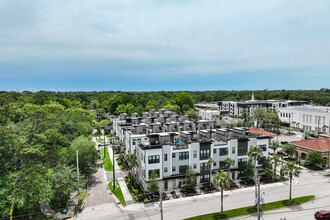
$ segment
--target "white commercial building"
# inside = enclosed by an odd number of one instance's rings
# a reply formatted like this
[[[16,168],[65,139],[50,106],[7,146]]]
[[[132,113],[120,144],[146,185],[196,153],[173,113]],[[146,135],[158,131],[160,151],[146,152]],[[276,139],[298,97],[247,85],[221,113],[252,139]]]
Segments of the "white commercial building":
[[[311,131],[325,133],[330,133],[329,129],[330,127],[330,107],[306,105],[305,105],[303,106],[299,106],[283,108],[279,108],[278,114],[281,121],[288,124],[293,128],[297,128],[302,129],[305,131]]]

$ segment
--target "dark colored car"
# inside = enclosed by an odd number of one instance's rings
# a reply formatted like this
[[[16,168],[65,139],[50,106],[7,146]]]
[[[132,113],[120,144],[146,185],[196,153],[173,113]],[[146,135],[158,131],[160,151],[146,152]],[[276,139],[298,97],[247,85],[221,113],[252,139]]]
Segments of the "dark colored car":
[[[317,211],[314,216],[316,219],[323,219],[321,220],[326,219],[330,219],[330,211],[320,210],[322,211]]]
[[[288,154],[284,152],[280,151],[277,151],[277,154],[285,156],[288,156]]]

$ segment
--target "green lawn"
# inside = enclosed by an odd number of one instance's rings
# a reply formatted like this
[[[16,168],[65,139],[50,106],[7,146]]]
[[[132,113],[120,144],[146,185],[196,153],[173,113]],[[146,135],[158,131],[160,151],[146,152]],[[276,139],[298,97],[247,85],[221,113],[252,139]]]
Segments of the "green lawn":
[[[98,140],[99,144],[100,143],[104,141],[104,140],[105,139],[101,138],[99,139]]]
[[[118,180],[116,178],[116,188],[117,189],[113,190],[113,184],[112,180],[110,183],[109,181],[108,187],[112,192],[120,201],[123,206],[126,206],[126,203],[123,195],[122,192],[121,188],[120,188]]]
[[[80,207],[83,201],[87,194],[87,189],[82,189],[84,190],[81,190],[79,195],[77,195],[78,201],[78,207]],[[77,211],[77,207],[75,207],[74,212],[76,215]]]
[[[77,196],[78,198],[78,205],[80,206],[85,197],[86,197],[87,193],[87,189],[82,189],[84,190],[81,190],[79,195]]]
[[[222,216],[219,211],[218,212],[197,216],[191,218],[187,218],[187,219],[192,220],[208,220],[223,219],[236,216],[249,214],[257,212],[257,210],[255,206],[248,206],[250,207],[246,207],[235,209],[224,211]],[[315,197],[314,195],[310,195],[308,196],[298,197],[293,199],[291,204],[290,205],[289,200],[284,200],[268,203],[262,205],[261,210],[264,211],[272,209],[274,209],[286,206],[295,205],[307,202]]]
[[[108,150],[109,149],[105,148],[101,148],[100,153],[101,151],[102,162],[103,160],[104,169],[107,171],[113,171],[113,165],[111,161],[109,155]],[[104,159],[104,149],[105,149],[106,153],[106,157]]]

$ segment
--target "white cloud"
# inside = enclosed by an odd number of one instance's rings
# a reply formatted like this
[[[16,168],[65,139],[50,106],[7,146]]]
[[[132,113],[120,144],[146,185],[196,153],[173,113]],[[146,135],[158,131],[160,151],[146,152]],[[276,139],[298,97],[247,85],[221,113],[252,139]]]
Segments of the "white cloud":
[[[3,63],[15,64],[44,63],[87,63],[116,60],[123,63],[139,63],[138,68],[127,71],[131,74],[135,72],[155,74],[155,69],[164,68],[158,73],[169,72],[173,74],[216,74],[243,71],[252,71],[322,67],[329,69],[330,47],[330,3],[326,1],[289,1],[280,0],[268,1],[260,0],[251,2],[242,0],[238,1],[143,1],[139,0],[131,1],[126,0],[116,1],[101,0],[97,1],[52,1],[36,0],[32,1],[18,0],[2,0],[0,6],[0,58]],[[151,70],[148,65],[155,66]]]

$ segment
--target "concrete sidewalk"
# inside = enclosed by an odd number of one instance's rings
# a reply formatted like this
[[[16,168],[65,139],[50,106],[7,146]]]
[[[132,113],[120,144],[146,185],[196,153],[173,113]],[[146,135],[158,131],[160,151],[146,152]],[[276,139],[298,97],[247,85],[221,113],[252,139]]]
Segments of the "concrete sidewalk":
[[[118,164],[117,163],[116,158],[114,162],[113,159],[113,151],[111,145],[108,149],[109,155],[112,162],[115,166],[115,175],[116,175],[120,186],[126,203],[127,205],[132,204],[134,203],[132,197],[126,184],[123,176],[125,176],[125,172],[124,174],[120,169]]]

